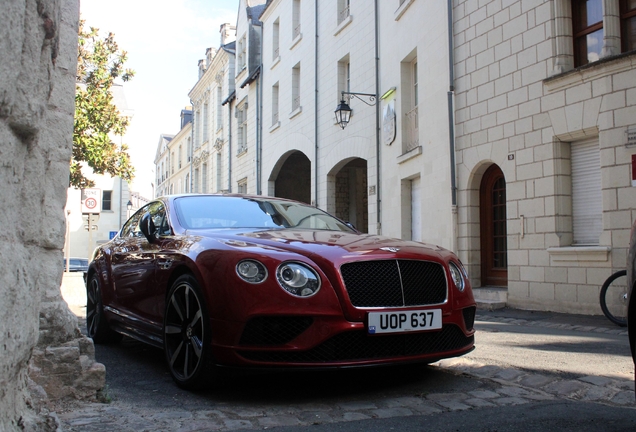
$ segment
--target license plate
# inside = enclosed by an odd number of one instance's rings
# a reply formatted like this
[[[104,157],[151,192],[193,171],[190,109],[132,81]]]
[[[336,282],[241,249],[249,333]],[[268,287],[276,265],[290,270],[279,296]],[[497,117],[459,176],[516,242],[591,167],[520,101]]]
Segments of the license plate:
[[[441,309],[428,310],[417,310],[398,312],[370,312],[368,315],[368,334],[394,333],[428,330],[442,329],[442,314]]]

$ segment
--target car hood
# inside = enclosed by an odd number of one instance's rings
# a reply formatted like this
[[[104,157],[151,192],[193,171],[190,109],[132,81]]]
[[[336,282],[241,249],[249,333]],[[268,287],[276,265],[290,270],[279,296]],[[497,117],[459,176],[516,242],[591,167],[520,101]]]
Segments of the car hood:
[[[197,230],[196,235],[213,238],[231,247],[245,247],[283,250],[296,253],[309,257],[316,255],[323,257],[339,258],[346,261],[363,258],[368,259],[383,259],[412,256],[421,259],[426,256],[437,261],[449,252],[445,249],[435,245],[397,239],[370,234],[349,233],[334,231],[279,229],[269,230],[233,230]],[[190,234],[196,234],[191,230]]]

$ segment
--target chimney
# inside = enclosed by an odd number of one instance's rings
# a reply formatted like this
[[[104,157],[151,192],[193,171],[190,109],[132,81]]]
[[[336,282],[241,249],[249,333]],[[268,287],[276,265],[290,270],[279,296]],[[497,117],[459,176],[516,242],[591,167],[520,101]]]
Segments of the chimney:
[[[200,59],[198,63],[199,71],[199,76],[198,74],[199,79],[203,76],[206,70],[206,63],[204,59]]]
[[[221,40],[221,46],[225,45],[236,40],[236,26],[234,26],[229,23],[225,23],[220,26]]]

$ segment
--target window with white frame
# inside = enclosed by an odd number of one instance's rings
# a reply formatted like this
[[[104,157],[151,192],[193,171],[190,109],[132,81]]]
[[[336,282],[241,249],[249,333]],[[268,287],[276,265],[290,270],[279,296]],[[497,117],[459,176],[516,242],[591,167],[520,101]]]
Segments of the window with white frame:
[[[301,0],[293,0],[292,7],[292,40],[296,39],[296,38],[301,36],[301,22],[300,15]]]
[[[279,121],[279,84],[278,82],[272,86],[272,125],[276,125]]]
[[[194,193],[198,193],[199,191],[200,175],[200,171],[198,167],[196,169],[195,167],[193,178],[193,191]]]
[[[188,174],[186,174],[184,184],[185,193],[189,193],[190,191],[190,175]]]
[[[350,0],[338,0],[338,24],[342,23],[346,18],[350,16]]]
[[[193,125],[194,129],[194,148],[195,150],[199,148],[201,144],[201,121],[201,117],[200,112],[198,109],[195,113],[195,120]]]
[[[178,150],[178,169],[181,169],[182,165],[182,145],[179,145]]]
[[[419,126],[418,103],[419,98],[418,77],[417,54],[414,50],[401,64],[402,86],[405,90],[401,101],[404,114],[404,118],[402,123],[403,139],[403,152],[406,153],[418,147],[419,145]]]
[[[202,193],[207,193],[208,191],[207,183],[208,179],[208,168],[207,163],[203,163],[205,164],[202,164],[202,172],[201,170],[202,176],[202,184],[201,189]]]
[[[237,129],[237,153],[239,154],[247,151],[247,102],[243,102],[236,107]]]
[[[300,108],[301,107],[300,98],[300,84],[301,72],[300,61],[292,69],[292,112]]]
[[[239,74],[244,68],[245,70],[247,63],[247,42],[246,35],[243,35],[239,40],[237,46],[237,70]]]
[[[189,162],[191,161],[192,149],[192,144],[191,139],[189,136],[187,139],[187,162]]]
[[[350,92],[350,67],[349,53],[338,62],[338,74],[337,78],[338,82],[338,103],[342,96],[342,91]]]
[[[216,188],[217,192],[222,190],[222,157],[221,153],[217,153],[216,156]]]
[[[602,202],[600,156],[598,137],[594,139],[571,143],[571,171],[572,193],[572,216],[573,246],[598,245],[600,236],[602,232]]]
[[[278,18],[273,22],[272,35],[272,58],[273,60],[277,59],[280,55],[280,19]]]
[[[216,90],[216,129],[217,131],[221,130],[223,126],[222,105],[222,92],[223,90],[221,86],[218,86]]]
[[[206,143],[208,141],[209,131],[209,106],[207,102],[206,101],[203,105],[203,112],[202,133],[202,143]]]
[[[247,178],[243,178],[237,182],[237,192],[240,194],[247,194]]]
[[[175,155],[173,151],[171,154],[171,164],[170,162],[171,168],[171,174],[174,174],[174,165]]]

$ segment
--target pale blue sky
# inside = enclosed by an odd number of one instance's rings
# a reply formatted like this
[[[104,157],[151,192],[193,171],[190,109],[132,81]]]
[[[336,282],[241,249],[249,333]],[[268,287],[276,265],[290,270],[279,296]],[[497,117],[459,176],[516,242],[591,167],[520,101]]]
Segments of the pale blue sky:
[[[220,46],[220,24],[227,22],[235,25],[239,0],[81,0],[80,13],[87,26],[97,27],[103,35],[113,32],[120,49],[129,52],[126,66],[136,71],[136,77],[123,86],[129,108],[134,114],[126,139],[130,147],[131,158],[136,170],[136,177],[131,189],[137,191],[150,199],[152,191],[150,183],[154,181],[154,159],[160,134],[175,134],[179,131],[181,110],[189,104],[188,93],[196,83],[198,76],[198,60],[205,57],[206,48]]]

